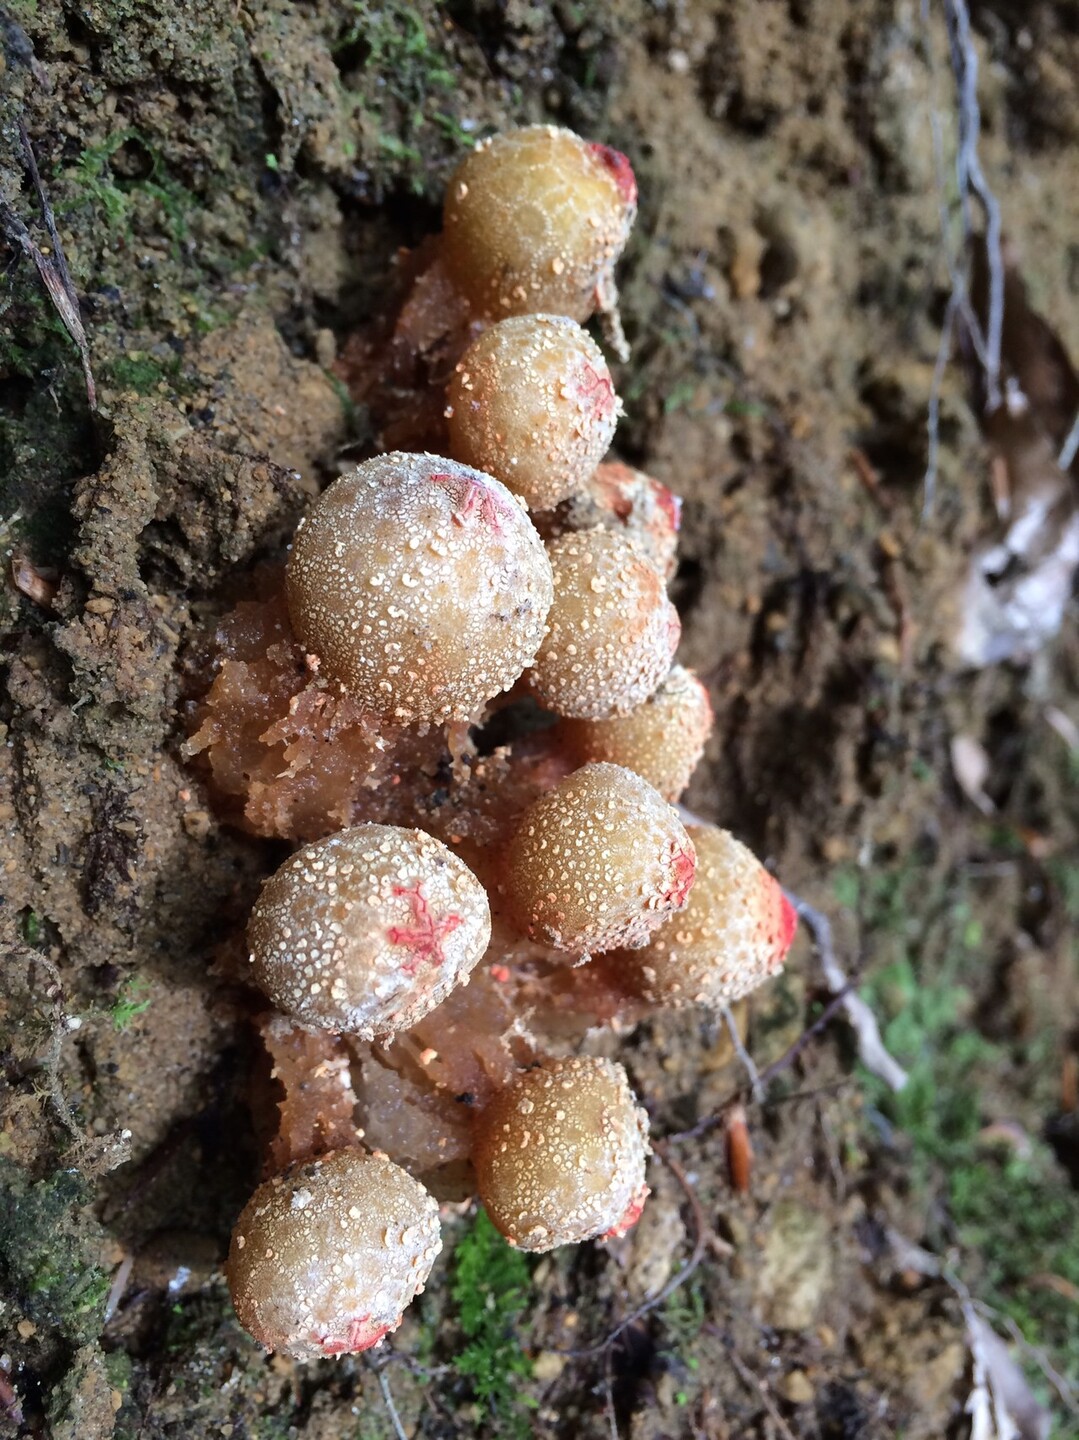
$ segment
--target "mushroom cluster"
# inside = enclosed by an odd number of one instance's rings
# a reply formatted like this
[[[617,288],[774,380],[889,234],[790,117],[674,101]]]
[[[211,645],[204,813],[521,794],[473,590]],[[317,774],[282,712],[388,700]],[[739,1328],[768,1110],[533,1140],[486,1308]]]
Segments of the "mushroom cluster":
[[[666,591],[676,548],[679,502],[653,478],[604,458],[621,409],[605,358],[581,323],[616,306],[613,270],[635,215],[636,185],[626,157],[555,127],[533,125],[480,144],[449,182],[442,237],[427,248],[386,339],[368,347],[368,365],[412,376],[413,396],[386,416],[393,446],[332,482],[299,525],[284,572],[269,572],[213,633],[186,745],[226,817],[255,833],[304,842],[265,884],[247,929],[248,976],[272,1007],[259,1022],[282,1098],[265,1180],[239,1218],[227,1269],[238,1317],[259,1342],[301,1358],[366,1349],[391,1330],[425,1282],[440,1245],[437,1202],[477,1195],[508,1242],[532,1251],[626,1234],[646,1200],[647,1122],[621,1064],[586,1052],[603,1023],[623,1029],[652,1006],[726,1006],[778,971],[791,942],[795,919],[775,880],[741,843],[715,826],[685,822],[675,807],[703,750],[713,718],[704,686],[674,660],[681,625]]]

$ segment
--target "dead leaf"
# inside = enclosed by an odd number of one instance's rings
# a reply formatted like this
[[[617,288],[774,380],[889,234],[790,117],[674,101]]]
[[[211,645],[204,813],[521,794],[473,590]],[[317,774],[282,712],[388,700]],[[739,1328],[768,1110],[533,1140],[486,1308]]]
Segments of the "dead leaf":
[[[983,788],[990,772],[990,759],[983,746],[971,734],[959,733],[952,738],[950,746],[951,763],[956,780],[963,792],[982,813],[988,815],[993,813],[995,806]]]

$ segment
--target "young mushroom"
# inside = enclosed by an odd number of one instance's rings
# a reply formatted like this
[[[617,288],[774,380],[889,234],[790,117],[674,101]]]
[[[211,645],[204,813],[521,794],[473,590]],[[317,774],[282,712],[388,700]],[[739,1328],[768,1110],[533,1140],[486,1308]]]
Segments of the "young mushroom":
[[[400,1324],[403,1310],[423,1288],[441,1246],[437,1204],[421,1185],[385,1156],[348,1147],[271,1178],[258,1188],[236,1222],[227,1263],[227,1279],[239,1323],[263,1346],[303,1360],[367,1350]]]
[[[627,713],[646,700],[668,672],[680,635],[680,620],[666,593],[663,580],[636,539],[598,528],[558,537],[547,544],[554,578],[554,596],[548,616],[548,628],[526,680],[539,701],[563,717],[596,719]]]
[[[598,720],[563,720],[558,731],[578,763],[609,762],[631,769],[648,781],[671,804],[683,794],[713,726],[713,710],[706,690],[693,673],[676,664],[652,696],[627,715]]]
[[[297,850],[266,882],[250,917],[248,936],[254,981],[280,1010],[307,1025],[373,1039],[408,1027],[437,1005],[457,985],[465,982],[486,948],[490,935],[490,912],[486,892],[470,870],[443,843],[421,831],[364,823]]]
[[[599,763],[581,767],[524,811],[511,838],[503,865],[505,897],[521,931],[537,941],[586,961],[591,953],[646,944],[652,933],[685,904],[694,880],[695,858],[692,842],[672,807],[640,776],[618,765]]]
[[[480,1198],[496,1228],[515,1246],[537,1253],[592,1238],[619,1238],[637,1221],[646,1198],[645,1165],[649,1151],[647,1117],[635,1100],[623,1067],[606,1059],[582,1058],[546,1061],[516,1078],[476,1117],[473,1156]]]
[[[697,857],[696,877],[685,910],[645,946],[619,956],[627,983],[647,1002],[674,1007],[700,1004],[716,1010],[741,998],[779,972],[793,939],[798,919],[776,880],[747,848],[727,832],[711,824],[687,826]]]
[[[509,318],[489,328],[471,345],[458,364],[446,392],[450,451],[458,459],[493,475],[522,497],[531,511],[550,509],[584,486],[604,455],[616,429],[619,407],[608,367],[598,346],[580,326],[564,316],[530,315]]]
[[[439,456],[396,452],[376,457],[330,484],[297,530],[287,572],[288,609],[297,636],[317,660],[320,670],[370,710],[404,725],[472,718],[489,699],[511,686],[536,654],[552,597],[551,569],[542,544],[520,501],[493,477]]]
[[[542,532],[546,540],[566,531],[582,531],[598,526],[635,538],[643,547],[648,558],[666,581],[673,576],[677,562],[676,554],[682,502],[666,485],[645,473],[618,461],[608,460],[599,465],[582,492],[574,495],[553,517],[543,517]]]
[[[604,145],[586,142],[571,131],[545,124],[507,131],[479,144],[456,170],[449,183],[444,208],[443,256],[448,272],[478,313],[490,318],[545,312],[584,322],[595,310],[612,311],[617,296],[612,270],[627,240],[636,213],[637,185],[627,157]]]

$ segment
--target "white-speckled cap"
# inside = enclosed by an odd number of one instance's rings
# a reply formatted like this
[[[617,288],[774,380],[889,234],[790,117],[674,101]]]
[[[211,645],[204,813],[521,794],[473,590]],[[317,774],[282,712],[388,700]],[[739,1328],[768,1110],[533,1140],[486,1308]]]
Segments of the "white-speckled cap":
[[[491,917],[486,892],[467,866],[440,841],[421,831],[364,823],[301,848],[266,882],[251,915],[248,932],[253,979],[277,1007],[304,1024],[373,1039],[410,1026],[439,1003],[457,984],[464,983],[488,944]]]
[[[444,205],[444,256],[453,280],[480,312],[493,318],[539,312],[563,314],[582,322],[596,310],[612,309],[615,298],[613,268],[628,238],[636,214],[637,186],[628,159],[608,146],[587,142],[569,130],[546,124],[506,131],[476,146],[450,178]]]
[[[597,1237],[622,1235],[638,1217],[646,1197],[645,1166],[649,1152],[647,1117],[633,1095],[623,1066],[602,1058],[578,1058],[546,1062],[516,1078],[478,1117],[475,1130],[474,1159],[480,1197],[493,1222],[510,1242],[526,1250],[540,1251]]]
[[[643,945],[658,927],[685,905],[696,869],[693,846],[674,809],[640,776],[618,765],[598,763],[583,766],[525,810],[510,841],[504,867],[504,886],[511,909],[521,929],[532,938],[584,960],[591,954],[620,947]]]
[[[606,452],[618,422],[619,404],[607,364],[598,346],[580,326],[564,316],[531,315],[508,318],[486,330],[465,352],[447,388],[447,417],[451,451],[457,458],[495,476],[523,498],[531,511],[548,510],[584,487]]]
[[[607,762],[622,765],[643,776],[669,803],[679,800],[701,755],[713,724],[713,710],[706,690],[693,673],[676,664],[651,697],[627,715],[600,720],[565,720],[558,730],[579,762]]]
[[[680,620],[666,593],[665,582],[636,539],[600,528],[562,535],[547,544],[553,575],[554,592],[546,634],[527,679],[536,696],[559,715],[572,718],[599,719],[632,711],[654,692],[668,672],[680,637]]]
[[[297,529],[286,573],[289,613],[299,640],[316,658],[322,673],[339,682],[361,704],[399,724],[433,723],[474,717],[486,702],[513,684],[533,658],[543,634],[553,591],[549,560],[521,501],[494,478],[444,457],[397,452],[373,458],[329,486]]]
[[[655,936],[646,948],[629,952],[623,957],[627,979],[646,1001],[676,1007],[698,1004],[717,1009],[745,996],[780,971],[797,927],[796,915],[777,882],[747,847],[716,825],[691,825],[687,828],[697,854],[697,873],[687,907]]]
[[[230,1292],[239,1322],[263,1345],[304,1360],[366,1350],[398,1326],[405,1307],[421,1292],[441,1247],[437,1204],[422,1185],[383,1155],[345,1148],[276,1176],[260,1186],[242,1212],[233,1233],[227,1265]]]

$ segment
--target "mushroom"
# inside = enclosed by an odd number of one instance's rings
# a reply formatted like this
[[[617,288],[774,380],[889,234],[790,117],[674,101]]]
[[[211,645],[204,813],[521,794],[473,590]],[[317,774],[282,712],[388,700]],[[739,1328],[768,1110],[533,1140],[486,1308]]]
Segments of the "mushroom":
[[[635,538],[643,547],[648,558],[667,581],[673,576],[676,566],[677,539],[681,520],[681,500],[664,484],[643,472],[617,461],[609,460],[599,465],[582,492],[576,494],[553,515],[540,517],[539,527],[546,540],[568,531],[582,531],[598,526]]]
[[[241,608],[220,629],[215,681],[199,729],[222,793],[241,797],[249,828],[298,840],[359,818],[402,823],[359,823],[300,848],[264,885],[248,926],[252,975],[281,1014],[261,1023],[284,1097],[271,1163],[293,1165],[260,1186],[238,1220],[227,1273],[238,1318],[261,1343],[300,1358],[356,1352],[380,1341],[424,1284],[441,1243],[434,1199],[386,1154],[355,1147],[357,1118],[393,1155],[449,1194],[468,1195],[473,1165],[482,1202],[509,1242],[531,1251],[626,1233],[646,1200],[647,1123],[620,1064],[601,1058],[534,1059],[576,1045],[586,1030],[655,1005],[727,1005],[780,969],[796,922],[776,882],[744,846],[713,825],[684,826],[674,808],[711,729],[705,688],[673,659],[681,626],[664,588],[673,568],[680,503],[662,483],[616,462],[600,463],[619,412],[607,365],[579,322],[614,305],[613,267],[636,212],[636,186],[626,157],[552,126],[531,126],[480,144],[451,179],[438,255],[416,282],[409,318],[371,362],[377,387],[404,386],[401,414],[438,414],[445,375],[464,349],[445,394],[451,458],[394,452],[373,458],[330,485],[297,530],[282,590]],[[545,731],[500,742],[466,729],[495,697],[517,684],[558,718]],[[520,725],[552,721],[521,705]],[[462,850],[478,875],[428,828]]]
[[[627,982],[645,1001],[674,1008],[698,1004],[717,1010],[740,999],[780,971],[793,939],[798,919],[778,883],[748,848],[726,831],[712,825],[698,824],[687,827],[697,858],[696,877],[684,912],[652,938],[648,945],[620,956]]]
[[[510,840],[503,867],[505,896],[524,934],[558,950],[570,952],[582,963],[591,953],[646,944],[653,932],[686,903],[695,872],[694,848],[674,809],[640,776],[618,765],[599,763],[582,766],[524,811]]]
[[[545,124],[506,131],[478,145],[455,171],[449,183],[444,206],[443,259],[452,278],[478,313],[489,318],[543,312],[564,315],[582,323],[596,310],[613,311],[617,294],[612,270],[625,245],[636,214],[637,186],[627,157],[605,145],[586,142],[571,131]]]
[[[627,767],[644,777],[668,802],[676,802],[684,792],[713,726],[713,711],[706,689],[692,672],[677,664],[650,698],[626,715],[597,720],[564,720],[559,727],[560,736],[579,763],[608,762]]]
[[[551,565],[521,502],[493,477],[439,456],[396,452],[374,458],[332,483],[298,527],[287,571],[288,608],[294,629],[323,672],[369,709],[403,725],[472,718],[489,699],[508,688],[535,657],[552,597]]]
[[[551,315],[509,317],[487,330],[471,345],[458,364],[446,392],[450,451],[457,459],[492,474],[525,500],[530,510],[550,509],[583,487],[606,452],[616,427],[620,408],[608,367],[598,346],[582,328],[569,318]]]
[[[346,1147],[280,1174],[261,1184],[241,1213],[232,1236],[226,1275],[238,1320],[260,1344],[302,1360],[362,1351],[375,1345],[399,1325],[404,1309],[422,1290],[441,1247],[437,1204],[420,1184],[384,1155]]]
[[[548,628],[526,680],[538,699],[562,717],[601,719],[631,711],[651,695],[668,672],[680,635],[680,620],[666,593],[663,579],[636,538],[599,528],[564,535],[547,543],[554,581],[554,596],[548,616]]]
[[[467,866],[439,840],[421,831],[363,823],[297,850],[265,883],[249,921],[248,938],[255,982],[279,1009],[306,1025],[372,1039],[408,1027],[437,1005],[457,984],[464,983],[485,949],[490,936],[490,912],[486,892]]]
[[[546,1061],[513,1080],[475,1120],[473,1156],[480,1198],[493,1222],[512,1245],[534,1252],[595,1238],[616,1238],[626,1233],[639,1216],[648,1193],[644,1168],[649,1153],[647,1117],[631,1091],[624,1067],[607,1059],[583,1057]]]

